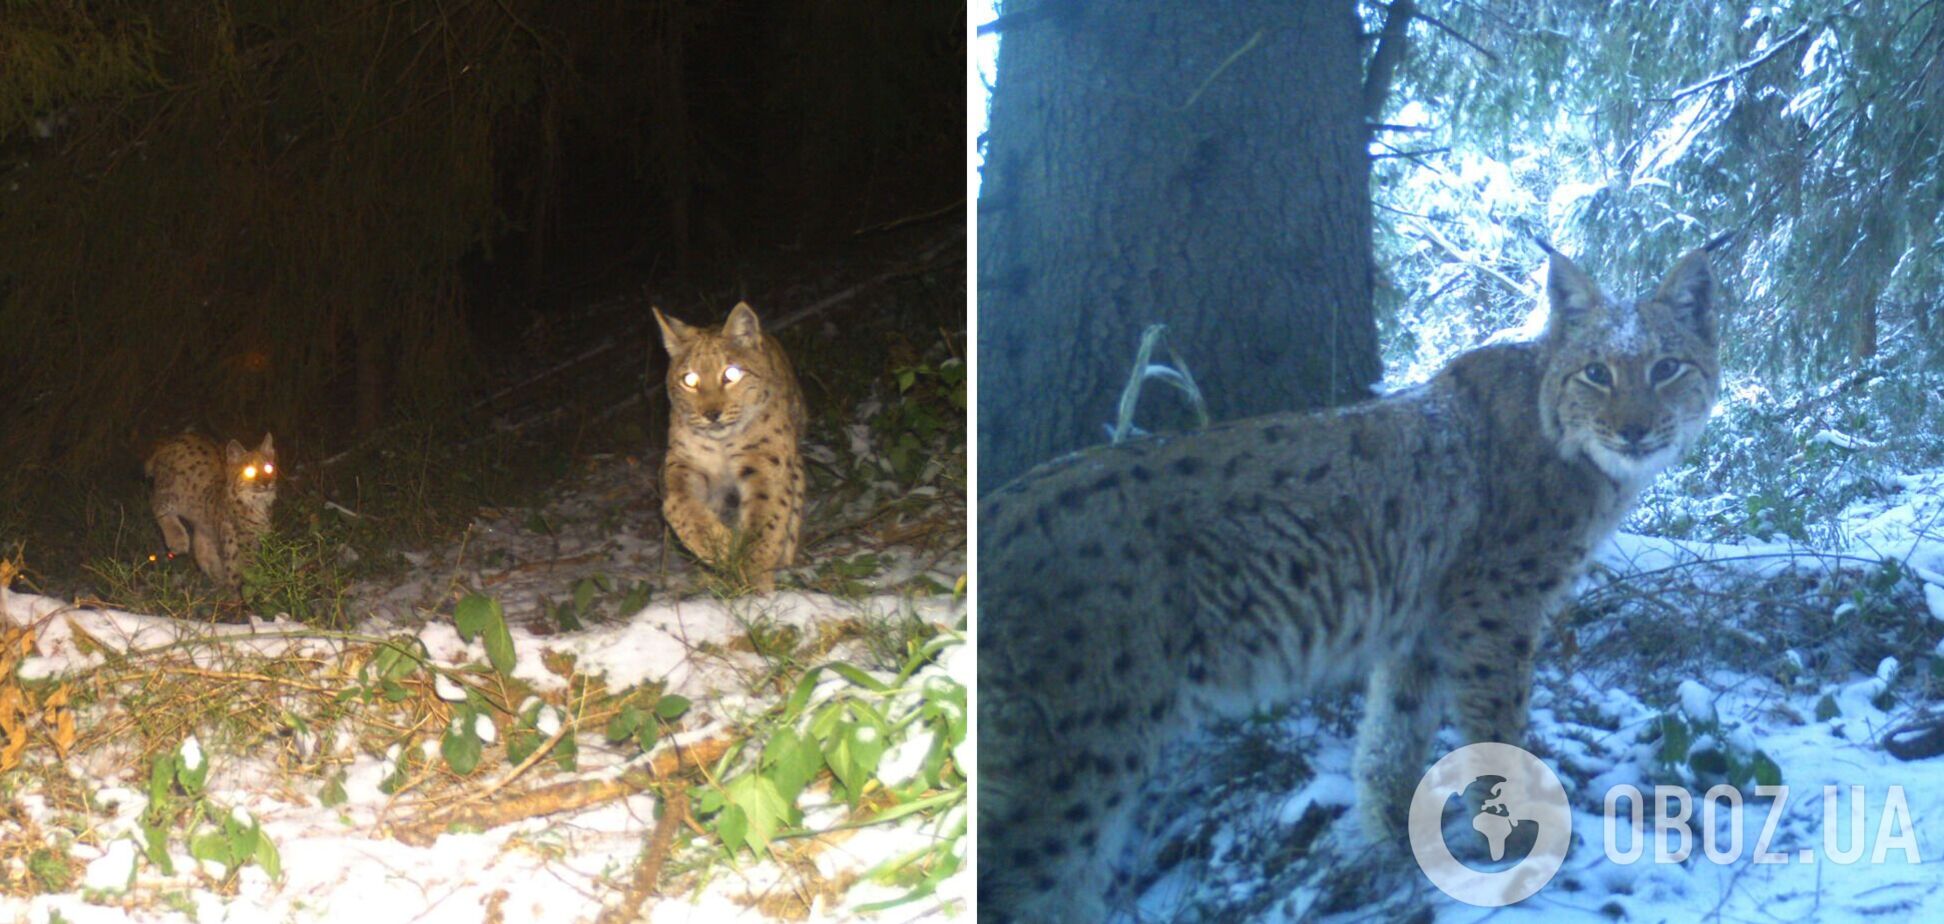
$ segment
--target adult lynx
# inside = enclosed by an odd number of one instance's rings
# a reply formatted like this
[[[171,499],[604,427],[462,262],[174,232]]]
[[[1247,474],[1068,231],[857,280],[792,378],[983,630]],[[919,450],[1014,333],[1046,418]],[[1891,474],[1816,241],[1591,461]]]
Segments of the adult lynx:
[[[204,436],[185,433],[162,443],[145,462],[145,473],[153,480],[151,506],[170,553],[192,552],[201,571],[231,591],[240,586],[243,568],[259,539],[268,531],[278,476],[275,448],[268,433],[256,449],[248,450],[233,439],[223,448]]]
[[[747,303],[738,303],[720,328],[695,328],[654,310],[670,359],[666,388],[672,405],[668,449],[663,468],[664,517],[684,545],[712,567],[720,569],[746,564],[745,581],[759,592],[774,589],[773,571],[794,562],[802,518],[805,475],[798,445],[807,412],[789,360],[778,341],[761,331],[757,316]],[[746,558],[737,553],[738,543],[747,543]]]
[[[1551,322],[1538,342],[1488,346],[1460,355],[1424,385],[1348,408],[1252,419],[1189,434],[1084,450],[1041,467],[987,497],[979,515],[980,745],[978,775],[982,920],[1098,922],[1108,910],[1110,863],[1132,835],[1129,802],[1156,767],[1162,744],[1217,716],[1245,716],[1332,682],[1363,678],[1367,684],[1354,764],[1364,828],[1378,840],[1398,841],[1429,743],[1448,709],[1470,741],[1521,742],[1539,624],[1647,483],[1698,437],[1715,401],[1718,374],[1713,282],[1705,250],[1685,254],[1649,298],[1613,302],[1572,262],[1554,252],[1547,272]]]

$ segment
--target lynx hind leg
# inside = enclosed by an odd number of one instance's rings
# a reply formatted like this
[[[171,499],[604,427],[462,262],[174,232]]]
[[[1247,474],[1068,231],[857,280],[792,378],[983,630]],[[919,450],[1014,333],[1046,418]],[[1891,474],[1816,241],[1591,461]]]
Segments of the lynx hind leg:
[[[221,549],[213,535],[213,530],[197,529],[191,535],[195,561],[201,570],[218,584],[226,587],[230,585],[230,578]]]
[[[1426,766],[1426,757],[1443,718],[1441,687],[1444,681],[1436,661],[1420,645],[1418,650],[1380,663],[1371,673],[1366,686],[1363,717],[1359,725],[1353,766],[1357,787],[1359,812],[1367,836],[1376,843],[1401,845],[1405,842],[1410,802]]]
[[[1540,599],[1499,600],[1497,607],[1476,609],[1459,614],[1456,659],[1451,670],[1457,722],[1468,744],[1488,741],[1525,746],[1535,647],[1545,605]]]
[[[774,473],[758,473],[750,469],[737,486],[741,499],[738,531],[750,545],[746,560],[748,582],[759,591],[768,592],[774,588],[774,570],[792,565],[801,524],[801,475],[787,469]]]
[[[793,460],[788,469],[788,486],[786,490],[789,499],[783,530],[783,545],[777,563],[778,567],[788,567],[796,564],[805,503],[805,471],[800,457]]]
[[[156,520],[164,538],[166,548],[173,554],[181,554],[190,551],[191,542],[188,531],[179,515],[172,512],[163,511],[156,514]]]

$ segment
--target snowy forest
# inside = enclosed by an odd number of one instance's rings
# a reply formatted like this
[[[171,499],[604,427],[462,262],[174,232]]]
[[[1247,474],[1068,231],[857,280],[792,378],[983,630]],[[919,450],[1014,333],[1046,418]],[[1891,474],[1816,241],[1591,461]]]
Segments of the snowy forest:
[[[1944,783],[1944,162],[1944,6],[1930,0],[1705,4],[1397,1],[1281,4],[1004,3],[982,15],[973,53],[989,109],[974,116],[978,134],[978,493],[984,499],[1036,463],[1133,432],[1192,433],[1198,408],[1215,421],[1345,402],[1422,383],[1454,356],[1488,343],[1534,339],[1547,325],[1544,242],[1568,255],[1622,299],[1646,295],[1679,254],[1726,237],[1712,259],[1722,295],[1720,400],[1697,446],[1652,484],[1542,633],[1532,697],[1530,744],[1560,776],[1572,800],[1574,845],[1552,884],[1516,906],[1487,910],[1378,874],[1355,830],[1352,743],[1361,697],[1329,691],[1171,747],[1165,775],[1138,799],[1136,848],[1114,862],[1132,888],[1114,909],[1120,920],[1919,920],[1943,915]],[[1692,791],[1692,813],[1669,824],[1693,845],[1688,858],[1614,860],[1602,799],[1621,784]],[[1745,797],[1748,812],[1703,818],[1700,794],[1721,785]],[[1917,848],[1846,854],[1852,847],[1895,843],[1900,824]],[[1780,784],[1790,798],[1762,798],[1756,788]],[[1437,754],[1465,743],[1447,728]]]
[[[954,4],[425,0],[338,3],[13,0],[0,4],[0,636],[0,921],[682,921],[939,918],[967,906],[971,874],[963,762],[973,655],[965,639],[968,362],[963,7]]]

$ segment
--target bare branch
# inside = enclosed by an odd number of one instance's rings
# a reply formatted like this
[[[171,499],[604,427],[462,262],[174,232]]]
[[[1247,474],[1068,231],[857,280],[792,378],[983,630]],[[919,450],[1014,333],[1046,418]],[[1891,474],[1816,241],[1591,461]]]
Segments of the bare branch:
[[[1727,82],[1759,66],[1780,53],[1783,49],[1805,37],[1822,25],[1821,21],[1803,24],[1792,33],[1753,58],[1715,76],[1676,91],[1668,97],[1657,99],[1658,102],[1677,102],[1687,97]]]
[[[1412,222],[1415,228],[1423,237],[1444,250],[1462,263],[1495,279],[1522,296],[1537,299],[1537,293],[1508,275],[1459,247],[1427,223],[1419,222]]]
[[[1447,146],[1409,151],[1399,150],[1371,155],[1372,160],[1398,157],[1402,157],[1415,159],[1427,155],[1450,152],[1451,148]]]
[[[1483,47],[1473,40],[1437,18],[1422,12],[1417,12],[1415,16],[1439,29],[1448,35],[1473,49],[1496,65],[1500,63],[1498,56]]]

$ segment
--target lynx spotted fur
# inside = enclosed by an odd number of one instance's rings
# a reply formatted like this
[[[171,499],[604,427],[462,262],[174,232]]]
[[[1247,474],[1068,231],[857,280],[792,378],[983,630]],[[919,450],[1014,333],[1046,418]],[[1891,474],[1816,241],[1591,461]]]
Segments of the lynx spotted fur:
[[[1713,407],[1718,379],[1713,280],[1705,250],[1684,255],[1653,294],[1636,302],[1611,301],[1576,265],[1554,253],[1548,267],[1549,328],[1537,342],[1487,346],[1459,356],[1424,385],[1343,409],[1257,418],[1189,434],[1084,450],[1041,467],[987,497],[979,513],[980,916],[983,921],[1095,922],[1126,895],[1112,895],[1111,864],[1131,841],[1130,802],[1157,767],[1162,744],[1215,717],[1248,715],[1329,683],[1362,679],[1366,690],[1354,764],[1363,829],[1379,842],[1399,844],[1429,744],[1448,711],[1469,741],[1522,742],[1539,625],[1647,483],[1696,439]]]
[[[663,516],[683,544],[711,567],[725,569],[745,562],[744,580],[760,593],[774,589],[773,570],[793,564],[802,522],[805,478],[798,442],[805,426],[806,408],[789,360],[778,341],[761,330],[757,316],[747,303],[738,303],[720,328],[695,328],[654,310],[670,359],[666,388],[671,401],[669,445],[663,468]],[[734,553],[740,543],[747,543],[746,557]]]
[[[195,562],[203,572],[231,591],[240,586],[243,569],[260,538],[268,531],[279,475],[272,437],[267,433],[257,448],[249,451],[233,439],[223,448],[204,436],[186,433],[163,442],[146,461],[145,472],[152,480],[151,508],[171,554],[193,551]]]

